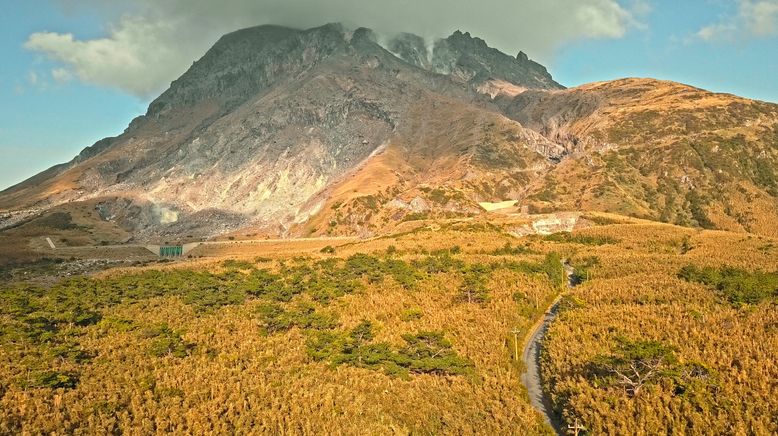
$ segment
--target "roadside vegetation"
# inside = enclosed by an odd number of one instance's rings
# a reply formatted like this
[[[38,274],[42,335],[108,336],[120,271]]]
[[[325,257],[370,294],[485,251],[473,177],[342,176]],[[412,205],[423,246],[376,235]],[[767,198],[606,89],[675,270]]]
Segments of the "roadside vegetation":
[[[774,240],[747,235],[689,230],[668,225],[618,221],[563,235],[514,239],[498,228],[478,225],[425,228],[322,252],[321,245],[294,252],[251,252],[242,258],[150,265],[88,277],[74,277],[43,285],[33,280],[0,285],[0,433],[239,433],[243,430],[271,433],[551,434],[538,413],[531,408],[520,383],[521,363],[514,361],[514,338],[522,338],[567,284],[562,261],[573,267],[576,287],[565,294],[546,337],[541,365],[545,390],[565,425],[577,422],[590,434],[693,433],[775,434],[778,403],[771,386],[778,375],[774,354],[776,347],[775,275],[778,259]]]
[[[137,271],[65,279],[47,287],[23,282],[0,287],[0,433],[39,432],[228,432],[243,428],[274,433],[301,431],[336,433],[383,433],[392,428],[418,433],[501,431],[514,425],[534,435],[549,431],[521,395],[519,364],[511,360],[506,341],[512,328],[527,329],[564,283],[559,257],[541,247],[533,250],[493,245],[495,255],[478,254],[479,249],[454,243],[447,232],[438,236],[410,234],[379,247],[308,251],[285,257],[229,259],[200,268],[149,265]]]
[[[560,315],[548,331],[542,366],[545,386],[558,412],[567,424],[578,422],[590,434],[777,434],[778,398],[773,393],[778,371],[774,350],[778,349],[778,313],[775,309],[776,275],[778,260],[767,238],[718,232],[699,232],[658,224],[635,224],[628,229],[604,226],[588,230],[599,238],[619,238],[619,243],[580,249],[568,256],[582,282],[561,302]]]

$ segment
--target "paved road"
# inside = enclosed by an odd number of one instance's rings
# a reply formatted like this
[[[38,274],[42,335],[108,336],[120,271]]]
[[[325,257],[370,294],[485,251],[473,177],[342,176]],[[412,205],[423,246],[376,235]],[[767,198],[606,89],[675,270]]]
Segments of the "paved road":
[[[355,241],[361,238],[354,236],[341,236],[339,237],[316,237],[298,238],[276,239],[264,239],[240,240],[204,241],[199,244],[203,245],[217,245],[240,244],[271,243],[297,242],[304,241]]]
[[[521,379],[528,392],[532,406],[542,414],[545,420],[554,430],[557,435],[563,435],[562,424],[552,411],[552,405],[549,397],[544,395],[540,370],[540,358],[543,340],[549,325],[556,317],[561,297],[558,297],[529,334],[523,351],[522,358],[527,371],[522,375]],[[574,271],[569,264],[563,264],[567,278],[569,289],[574,286],[572,275]]]
[[[200,245],[222,245],[245,244],[257,244],[280,243],[290,243],[304,241],[357,241],[361,238],[354,236],[347,236],[343,237],[324,237],[302,238],[270,239],[233,240],[209,241],[204,241],[193,243]],[[148,244],[114,244],[110,245],[79,246],[69,247],[61,247],[71,250],[99,248],[103,249],[130,248],[146,248]],[[52,249],[56,249],[52,245]]]

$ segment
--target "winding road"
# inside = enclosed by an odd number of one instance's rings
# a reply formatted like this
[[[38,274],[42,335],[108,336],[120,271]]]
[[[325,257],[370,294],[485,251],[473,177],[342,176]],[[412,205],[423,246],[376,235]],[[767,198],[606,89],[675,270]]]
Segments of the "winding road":
[[[522,358],[526,368],[526,372],[522,374],[521,380],[528,392],[531,405],[542,414],[545,420],[553,429],[557,435],[563,435],[562,424],[553,412],[551,401],[549,397],[545,395],[542,386],[542,380],[540,372],[540,358],[543,340],[549,325],[556,318],[561,295],[554,300],[554,301],[544,315],[531,330],[525,341]],[[569,264],[563,263],[569,288],[574,287],[573,269]]]

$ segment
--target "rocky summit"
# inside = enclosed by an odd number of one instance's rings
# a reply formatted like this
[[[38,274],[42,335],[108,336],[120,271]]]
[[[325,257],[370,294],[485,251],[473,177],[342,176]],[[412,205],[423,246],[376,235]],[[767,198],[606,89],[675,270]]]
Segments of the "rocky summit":
[[[591,210],[611,212],[691,226],[778,235],[774,225],[778,217],[778,106],[651,79],[626,79],[566,89],[555,81],[545,68],[522,53],[507,55],[463,31],[433,42],[409,33],[385,37],[365,28],[351,30],[336,24],[305,30],[276,26],[253,27],[225,35],[149,106],[146,114],[133,120],[121,135],[96,142],[68,163],[54,167],[0,193],[1,226],[8,232],[46,233],[52,223],[71,227],[71,243],[83,244],[203,239],[232,234],[296,236],[315,235],[375,235],[410,220],[487,214],[483,204],[508,202],[515,212],[553,212],[559,210]]]

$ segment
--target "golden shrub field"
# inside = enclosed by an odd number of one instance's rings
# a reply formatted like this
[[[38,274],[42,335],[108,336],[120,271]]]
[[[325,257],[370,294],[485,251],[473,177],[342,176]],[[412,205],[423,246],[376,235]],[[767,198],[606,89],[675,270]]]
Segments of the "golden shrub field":
[[[500,227],[481,222],[442,223],[391,236],[328,247],[303,245],[299,250],[253,252],[244,247],[237,258],[215,257],[107,271],[88,278],[68,278],[42,289],[31,282],[0,286],[0,434],[105,434],[553,434],[531,405],[519,379],[523,364],[513,360],[513,328],[524,336],[565,286],[560,258],[569,259],[581,284],[566,292],[543,348],[542,371],[545,387],[565,425],[578,421],[589,434],[773,434],[778,433],[778,318],[774,294],[723,292],[732,280],[772,281],[773,275],[751,276],[750,271],[778,271],[778,243],[768,238],[723,232],[700,231],[633,219],[590,216],[592,226],[572,233],[514,238]],[[645,378],[625,381],[616,374],[637,361]],[[725,274],[722,266],[737,268]]]
[[[712,434],[765,435],[778,433],[778,312],[775,299],[776,281],[769,284],[773,295],[756,304],[742,304],[731,301],[715,288],[678,278],[679,271],[687,265],[716,268],[729,266],[747,271],[778,271],[778,245],[771,239],[723,232],[699,231],[656,224],[610,226],[588,229],[584,233],[619,238],[620,244],[586,248],[573,256],[596,256],[599,264],[589,269],[589,279],[573,290],[570,304],[563,306],[560,315],[549,329],[542,367],[547,387],[557,408],[569,422],[579,421],[593,434]],[[647,349],[651,346],[666,353],[662,367],[636,394],[626,387],[630,384],[613,372],[603,371],[597,362],[608,361],[613,370],[613,356],[624,352],[624,341],[640,342]],[[636,377],[627,373],[633,383]]]
[[[550,431],[528,403],[519,378],[521,365],[511,359],[510,329],[527,329],[558,291],[548,273],[527,271],[522,265],[490,268],[481,278],[485,288],[483,300],[467,302],[461,291],[471,265],[497,263],[509,260],[542,266],[543,253],[519,256],[488,253],[511,239],[493,230],[469,232],[424,232],[340,248],[332,256],[315,251],[299,253],[307,258],[249,259],[197,265],[199,272],[188,272],[191,265],[165,266],[163,272],[126,270],[75,284],[79,295],[71,295],[64,284],[56,289],[61,302],[51,302],[51,291],[38,305],[17,296],[18,289],[5,289],[0,335],[4,333],[0,367],[0,433],[148,433],[400,434],[546,434]],[[447,361],[422,361],[431,368],[409,366],[407,372],[392,373],[382,364],[357,363],[347,364],[313,358],[307,348],[318,333],[351,331],[365,319],[373,324],[372,353],[387,343],[391,350],[387,355],[403,364],[405,335],[428,331],[442,332],[455,357],[470,364],[463,373],[447,373]],[[277,294],[224,291],[224,298],[211,295],[225,282],[238,289],[259,270],[282,273],[283,268],[314,265],[322,259],[340,259],[334,264],[346,272],[345,259],[359,252],[374,253],[379,262],[403,261],[416,282],[406,282],[401,272],[374,277],[372,270],[357,278],[358,285],[342,294],[322,294],[323,287],[311,280],[289,295],[280,287]],[[297,307],[315,308],[314,323],[271,331],[271,321],[262,315],[269,304],[293,314]],[[74,299],[82,317],[61,321],[46,308]],[[95,310],[81,294],[94,292],[122,295],[120,299],[95,297]],[[439,259],[454,266],[435,269],[412,262]],[[331,330],[318,325],[322,319],[336,320]],[[82,315],[92,310],[100,313],[97,321]],[[42,317],[52,321],[39,333]],[[352,271],[373,261],[363,262],[353,262]],[[291,268],[285,274],[296,274],[303,270]],[[327,273],[322,271],[317,280],[325,280]]]

